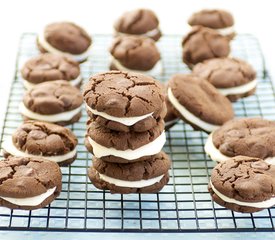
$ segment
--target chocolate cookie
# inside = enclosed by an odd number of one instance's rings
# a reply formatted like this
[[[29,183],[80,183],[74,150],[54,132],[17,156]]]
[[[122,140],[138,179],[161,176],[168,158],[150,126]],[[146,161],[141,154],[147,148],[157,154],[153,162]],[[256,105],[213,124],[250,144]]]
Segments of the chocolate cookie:
[[[169,176],[168,171],[170,167],[171,163],[168,156],[164,152],[160,152],[159,154],[152,156],[152,158],[146,161],[124,164],[105,162],[100,159],[94,157],[92,167],[88,170],[88,175],[93,184],[98,188],[104,190],[109,190],[113,193],[120,193],[124,194],[133,193],[155,193],[161,190],[164,186],[169,180]]]
[[[226,57],[230,54],[230,47],[229,40],[225,37],[220,34],[216,31],[209,28],[199,26],[195,26],[184,38],[182,43],[183,51],[183,56],[182,54],[183,62],[185,63],[191,68],[196,64],[203,61],[207,59]]]
[[[50,53],[46,53],[32,58],[26,62],[21,70],[21,72],[23,79],[23,84],[28,90],[37,84],[42,83],[47,81],[60,80],[67,80],[71,85],[79,87],[81,83],[82,79],[81,77],[79,63],[71,59],[64,56]]]
[[[222,94],[226,96],[232,101],[236,101],[237,99],[251,95],[255,92],[257,83],[256,79],[256,73],[252,66],[246,62],[242,60],[234,58],[217,58],[213,59],[210,59],[196,65],[193,69],[193,74],[200,77],[204,78],[219,90]]]
[[[208,138],[206,143],[205,148],[206,153],[210,156],[212,160],[220,162],[226,161],[231,157],[235,156],[240,155],[259,158],[263,159],[270,163],[275,165],[275,122],[266,120],[259,118],[242,118],[240,119],[235,119],[227,122],[221,127],[213,132]]]
[[[123,37],[118,37],[114,40],[110,49],[110,52],[113,57],[111,64],[111,70],[115,70],[132,71],[147,74],[153,76],[161,73],[161,69],[160,54],[157,48],[155,43],[152,39],[139,36],[121,36]]]
[[[29,158],[27,157],[9,157],[8,159],[0,161],[0,206],[7,207],[13,209],[17,209],[32,210],[45,207],[53,201],[60,194],[62,186],[62,177],[60,169],[56,163],[42,159],[38,157]]]
[[[167,130],[174,126],[178,121],[179,119],[177,115],[176,116],[175,111],[173,106],[170,102],[168,98],[168,96],[166,96],[166,103],[167,111],[166,115],[164,119],[165,123],[165,130]]]
[[[230,102],[226,97],[221,94],[208,82],[201,78],[192,75],[180,74],[176,74],[169,80],[168,85],[168,98],[170,102],[173,106],[177,115],[185,121],[191,124],[194,129],[202,130],[208,132],[210,132],[218,128],[226,122],[234,117],[234,114],[232,106]]]
[[[198,25],[214,29],[220,33],[221,34],[228,37],[230,39],[232,39],[235,35],[234,26],[233,28],[234,22],[234,20],[232,14],[227,11],[219,9],[215,9],[211,10],[209,9],[204,9],[206,10],[202,10],[195,13],[189,18],[188,23],[189,25],[194,26]]]
[[[115,30],[117,35],[123,35],[121,34],[132,35],[139,35],[151,38],[156,41],[161,37],[161,32],[159,28],[159,22],[157,17],[153,11],[146,9],[137,9],[135,10],[126,12],[115,22],[114,27]]]
[[[150,156],[156,154],[160,152],[165,143],[166,137],[165,139],[164,125],[163,121],[159,122],[155,127],[147,131],[143,132],[120,132],[116,131],[103,127],[96,122],[92,121],[88,121],[87,125],[87,132],[85,144],[88,150],[96,156],[94,157],[100,158],[105,161],[111,162],[126,163],[136,161],[140,161],[146,159]]]
[[[213,169],[210,182],[208,188],[213,200],[220,205],[237,212],[253,213],[275,205],[275,166],[271,165],[260,159],[251,157],[237,156],[219,164]]]
[[[77,154],[76,147],[77,143],[77,139],[71,130],[58,125],[43,122],[33,121],[27,121],[22,124],[13,134],[13,135],[5,140],[2,145],[3,151],[6,158],[10,155],[14,156],[25,157],[38,157],[55,162],[62,166],[71,164],[76,158]]]
[[[47,52],[68,56],[77,61],[82,62],[86,60],[89,56],[89,50],[92,43],[91,38],[85,30],[79,26],[73,23],[69,22],[58,22],[47,25],[42,32],[37,38],[37,44],[39,49],[42,53]]]
[[[141,132],[147,131],[157,125],[166,113],[165,102],[164,89],[161,84],[152,78],[147,76],[135,73],[130,73],[118,71],[110,71],[92,76],[84,88],[84,100],[86,104],[88,115],[98,123],[103,126],[114,130],[126,132],[132,131]]]
[[[18,108],[25,119],[32,119],[42,121],[55,123],[61,125],[65,125],[72,124],[76,122],[80,119],[81,115],[81,106],[83,101],[81,92],[78,88],[74,87],[67,81],[61,80],[57,80],[38,84],[24,94],[23,101]]]

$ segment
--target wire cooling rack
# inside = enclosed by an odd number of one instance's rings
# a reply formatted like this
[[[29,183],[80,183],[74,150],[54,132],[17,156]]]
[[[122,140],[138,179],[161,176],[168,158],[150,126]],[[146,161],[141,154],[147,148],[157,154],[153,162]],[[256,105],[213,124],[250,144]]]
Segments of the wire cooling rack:
[[[63,189],[60,196],[50,205],[42,209],[30,211],[20,210],[11,210],[0,207],[0,230],[81,231],[120,232],[184,232],[245,231],[274,231],[275,208],[268,209],[254,214],[247,214],[235,213],[216,204],[212,201],[207,189],[208,180],[214,164],[204,153],[203,148],[207,135],[199,131],[193,131],[189,125],[180,122],[167,132],[167,142],[164,149],[170,156],[172,160],[172,165],[169,184],[158,194],[147,194],[113,195],[108,192],[96,189],[88,180],[86,172],[91,163],[91,155],[87,153],[84,145],[85,125],[87,116],[83,108],[83,116],[79,122],[71,126],[79,140],[77,160],[69,167],[63,167]],[[275,101],[273,85],[265,68],[264,59],[257,39],[250,35],[238,35],[232,43],[232,55],[246,60],[251,63],[257,72],[259,84],[255,95],[234,103],[236,116],[263,116],[268,119],[275,119]],[[24,91],[20,74],[20,69],[26,60],[33,56],[38,54],[35,44],[35,34],[26,33],[22,35],[18,52],[15,76],[11,89],[8,105],[1,137],[1,141],[14,132],[23,119],[18,112],[18,105],[22,98]],[[165,82],[174,73],[189,71],[181,60],[181,36],[164,36],[158,44],[162,56],[164,72],[155,78]],[[107,70],[109,65],[109,55],[107,51],[112,39],[111,35],[94,35],[92,54],[89,61],[81,65],[82,74],[86,82],[90,75]]]

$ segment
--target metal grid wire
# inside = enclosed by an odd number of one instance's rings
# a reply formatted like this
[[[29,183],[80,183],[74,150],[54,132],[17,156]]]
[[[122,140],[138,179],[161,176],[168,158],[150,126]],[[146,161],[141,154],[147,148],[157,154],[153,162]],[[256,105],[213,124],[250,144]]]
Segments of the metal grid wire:
[[[172,160],[172,165],[169,184],[158,194],[147,194],[113,195],[108,192],[96,189],[87,178],[86,170],[91,163],[91,155],[87,153],[84,145],[85,125],[87,116],[83,108],[83,116],[79,122],[70,126],[79,139],[77,160],[69,167],[62,167],[63,179],[63,189],[60,196],[49,206],[42,209],[30,211],[18,210],[10,210],[6,208],[0,208],[0,230],[26,230],[59,231],[145,232],[185,232],[208,231],[269,231],[274,230],[275,207],[252,214],[235,213],[216,204],[212,201],[207,189],[208,180],[214,164],[205,154],[203,148],[207,135],[199,131],[193,131],[189,125],[180,122],[167,132],[167,142],[164,149],[170,156]],[[263,116],[269,119],[275,119],[275,102],[274,91],[271,80],[266,71],[262,54],[256,39],[250,35],[238,35],[232,43],[232,55],[246,60],[252,64],[257,71],[259,82],[256,95],[250,97],[233,104],[237,116]],[[26,60],[33,56],[38,54],[35,44],[35,34],[24,34],[21,39],[18,54],[15,77],[11,89],[1,140],[12,134],[23,120],[18,112],[18,105],[21,100],[24,91],[20,74],[20,69]],[[181,60],[181,36],[164,36],[158,44],[162,56],[164,72],[161,76],[155,76],[160,80],[166,82],[173,73],[189,71]],[[86,82],[90,75],[107,70],[109,65],[109,55],[107,51],[112,39],[111,35],[94,35],[92,54],[89,61],[81,65],[82,73]]]

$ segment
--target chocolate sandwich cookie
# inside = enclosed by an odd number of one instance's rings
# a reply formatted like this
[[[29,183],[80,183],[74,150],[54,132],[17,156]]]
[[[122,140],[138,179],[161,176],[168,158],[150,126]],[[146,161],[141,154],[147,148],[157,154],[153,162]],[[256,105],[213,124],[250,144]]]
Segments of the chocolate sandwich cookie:
[[[108,128],[103,127],[96,122],[90,120],[87,124],[87,133],[85,141],[85,144],[89,152],[93,153],[94,156],[108,162],[126,163],[144,160],[151,156],[160,152],[165,143],[166,139],[164,129],[164,122],[160,121],[156,126],[144,132],[121,132],[112,130]]]
[[[114,27],[115,30],[117,35],[138,35],[151,38],[156,41],[158,41],[161,36],[161,32],[159,28],[159,22],[157,17],[154,12],[148,9],[137,9],[135,10],[126,12],[115,22]]]
[[[261,159],[257,158],[241,156],[237,156],[228,160],[228,161],[220,163],[213,169],[210,182],[208,188],[213,200],[220,205],[237,212],[250,213],[256,212],[273,206],[275,205],[275,166],[269,164]]]
[[[252,66],[246,62],[242,60],[234,58],[217,58],[213,59],[210,59],[196,65],[193,69],[193,74],[200,77],[204,78],[214,86],[224,95],[228,97],[231,101],[235,101],[240,98],[250,96],[255,92],[257,83],[256,79],[256,73]]]
[[[26,62],[21,70],[21,72],[23,79],[23,83],[26,88],[29,89],[40,83],[56,80],[65,80],[69,82],[72,86],[80,87],[82,79],[80,71],[79,63],[67,57],[60,55],[49,53],[45,53],[38,56],[32,58]]]
[[[227,11],[219,9],[207,9],[196,12],[189,18],[188,23],[190,26],[194,26],[198,25],[214,29],[220,33],[221,34],[228,37],[230,39],[231,39],[235,36],[234,25],[234,19],[231,13]]]
[[[152,39],[139,36],[122,36],[118,37],[114,40],[110,49],[110,52],[113,58],[111,64],[110,69],[112,70],[131,71],[146,74],[153,76],[160,74],[162,70],[160,58],[160,54],[155,43]]]
[[[25,120],[26,119],[30,119],[54,123],[61,125],[65,125],[72,124],[76,122],[80,119],[81,115],[81,107],[83,100],[82,95],[79,89],[73,86],[67,81],[61,80],[57,80],[38,84],[31,89],[26,92],[23,98],[23,102],[19,105],[19,109]]]
[[[79,62],[83,62],[89,57],[89,53],[92,42],[91,38],[85,30],[79,26],[73,23],[69,22],[56,22],[46,26],[42,32],[38,35],[37,40],[37,45],[39,49],[42,53],[47,52],[63,55],[67,56]]]
[[[166,115],[164,119],[165,123],[165,130],[167,130],[174,126],[179,120],[178,116],[175,113],[174,107],[173,106],[170,102],[168,98],[168,96],[166,96],[166,105],[167,111]]]
[[[125,132],[133,131],[136,132],[144,132],[156,126],[164,117],[166,113],[164,90],[161,84],[151,77],[135,73],[131,73],[118,71],[111,71],[92,76],[84,88],[84,98],[88,115],[96,122],[102,126],[113,130]]]
[[[88,170],[88,175],[93,184],[98,188],[104,190],[109,190],[113,193],[119,193],[123,194],[134,193],[155,193],[161,190],[164,186],[169,180],[169,175],[168,171],[170,167],[171,163],[168,156],[164,152],[160,152],[159,154],[152,156],[150,160],[145,161],[132,163],[124,164],[105,162],[100,159],[94,157],[92,167]]]
[[[29,158],[27,157],[9,157],[8,159],[0,161],[0,206],[2,206],[13,209],[17,209],[32,210],[42,208],[51,203],[60,194],[62,186],[62,175],[59,167],[56,163],[42,159],[38,157]]]
[[[4,156],[6,159],[9,155],[21,157],[38,157],[55,162],[62,166],[68,165],[72,163],[76,158],[77,154],[76,148],[77,144],[77,139],[71,130],[68,129],[59,125],[42,122],[34,121],[25,121],[13,134],[13,135],[5,140],[2,145]]]
[[[207,132],[211,132],[218,128],[226,122],[234,117],[233,109],[230,101],[224,96],[214,87],[208,82],[205,79],[197,77],[193,75],[181,74],[176,74],[169,80],[168,85],[168,98],[170,102],[173,106],[176,114],[182,119],[192,125],[194,129],[198,130],[202,130]]]
[[[216,31],[212,29],[199,26],[195,26],[184,38],[182,43],[183,51],[182,58],[184,63],[185,63],[191,68],[196,64],[205,60],[215,58],[227,57],[230,52],[230,47],[229,40],[225,37],[220,34]]]
[[[240,119],[236,119],[229,121],[209,135],[205,145],[205,150],[212,160],[220,162],[226,161],[232,157],[240,155],[259,158],[263,159],[269,163],[275,165],[275,122],[259,118],[242,118]]]

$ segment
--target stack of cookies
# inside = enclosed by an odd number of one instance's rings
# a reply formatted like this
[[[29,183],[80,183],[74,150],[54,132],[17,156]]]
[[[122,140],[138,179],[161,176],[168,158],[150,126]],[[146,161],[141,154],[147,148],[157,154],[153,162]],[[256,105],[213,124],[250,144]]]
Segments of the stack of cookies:
[[[93,164],[89,170],[89,178],[96,187],[100,189],[107,189],[114,193],[150,193],[157,192],[162,189],[169,179],[168,171],[170,167],[170,161],[167,155],[161,150],[165,143],[166,139],[164,129],[164,118],[166,114],[166,109],[164,91],[162,87],[157,81],[150,77],[139,74],[117,71],[111,71],[92,76],[84,88],[84,100],[86,104],[87,112],[90,118],[87,123],[87,132],[85,140],[85,144],[89,152],[93,154]]]

